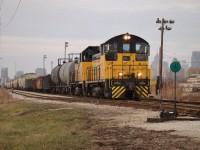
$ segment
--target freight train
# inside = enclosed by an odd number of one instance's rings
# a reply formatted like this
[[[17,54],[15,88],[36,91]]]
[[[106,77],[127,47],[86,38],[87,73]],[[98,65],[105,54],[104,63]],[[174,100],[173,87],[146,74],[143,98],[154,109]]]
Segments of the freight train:
[[[149,64],[150,46],[148,42],[142,38],[138,36],[133,35],[126,33],[111,38],[104,43],[99,46],[89,46],[80,53],[77,57],[73,57],[73,54],[70,54],[66,60],[61,65],[60,60],[56,67],[52,69],[52,71],[50,75],[38,77],[31,77],[23,79],[24,83],[24,86],[19,86],[19,82],[24,76],[18,78],[13,80],[9,85],[13,88],[18,88],[26,90],[41,91],[45,92],[60,93],[70,94],[78,96],[83,96],[102,97],[112,99],[139,99],[147,97],[150,92],[150,73]]]

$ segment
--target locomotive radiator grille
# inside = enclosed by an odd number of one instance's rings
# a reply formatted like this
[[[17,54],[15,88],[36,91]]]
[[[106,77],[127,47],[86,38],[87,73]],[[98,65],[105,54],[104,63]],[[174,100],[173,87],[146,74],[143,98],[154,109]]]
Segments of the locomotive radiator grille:
[[[148,86],[136,86],[135,91],[141,98],[144,98],[148,96]]]
[[[125,91],[125,87],[123,86],[115,86],[113,87],[112,88],[112,98],[119,98]]]

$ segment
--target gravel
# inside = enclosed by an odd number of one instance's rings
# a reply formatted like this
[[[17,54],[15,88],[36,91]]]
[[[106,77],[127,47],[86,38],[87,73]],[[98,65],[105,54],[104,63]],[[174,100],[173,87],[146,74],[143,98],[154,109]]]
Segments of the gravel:
[[[86,103],[69,103],[57,101],[47,100],[41,100],[33,98],[25,98],[25,97],[14,94],[12,94],[12,95],[14,99],[25,100],[29,102],[51,103],[59,104],[63,104],[63,108],[68,107],[74,109],[83,109],[90,113],[91,114],[91,118],[97,119],[102,123],[106,122],[109,127],[117,126],[120,127],[125,127],[125,126],[142,128],[147,130],[164,131],[174,131],[169,134],[190,137],[198,141],[200,141],[200,121],[171,121],[159,123],[148,123],[146,122],[148,117],[152,118],[157,117],[159,117],[159,112],[141,109],[130,108],[126,107],[111,106],[103,105],[98,105]]]

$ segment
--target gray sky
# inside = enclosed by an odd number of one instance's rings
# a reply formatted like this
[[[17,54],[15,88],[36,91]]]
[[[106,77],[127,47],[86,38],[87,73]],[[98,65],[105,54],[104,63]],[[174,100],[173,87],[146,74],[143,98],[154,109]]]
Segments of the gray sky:
[[[76,52],[80,52],[90,45],[99,45],[114,36],[127,32],[141,37],[148,41],[151,46],[151,54],[150,61],[152,61],[160,46],[160,31],[158,31],[159,26],[155,22],[157,18],[174,19],[176,24],[171,25],[172,30],[164,33],[164,59],[171,63],[173,57],[176,57],[180,60],[186,59],[189,64],[192,52],[194,51],[200,50],[200,0],[169,0],[165,1],[157,0],[76,0],[22,0],[18,10],[14,18],[10,24],[8,23],[14,13],[19,1],[20,0],[3,0],[1,11],[0,10],[1,22],[0,57],[4,59],[0,60],[0,65],[9,68],[9,76],[14,76],[15,68],[15,62],[17,70],[23,70],[25,73],[30,72],[34,72],[37,67],[43,67],[43,55],[46,54],[47,56],[45,65],[49,74],[52,60],[55,67],[58,58],[64,57],[64,43],[69,41],[68,53]]]

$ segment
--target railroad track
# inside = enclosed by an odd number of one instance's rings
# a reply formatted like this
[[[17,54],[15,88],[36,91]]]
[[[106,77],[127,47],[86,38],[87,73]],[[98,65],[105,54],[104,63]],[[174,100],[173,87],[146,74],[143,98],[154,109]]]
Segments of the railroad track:
[[[132,107],[136,108],[149,109],[155,111],[161,111],[163,107],[165,111],[173,111],[174,109],[174,101],[170,100],[163,100],[163,104],[161,100],[157,99],[147,99],[138,101],[122,100],[113,100],[103,99],[99,99],[88,97],[78,97],[63,95],[59,95],[47,94],[31,92],[15,90],[11,91],[16,94],[19,94],[28,97],[42,99],[49,100],[53,100],[69,102],[74,102],[91,103],[99,105],[121,106],[126,107]],[[176,107],[177,109],[178,114],[181,116],[186,116],[199,117],[200,119],[200,102],[183,102],[177,101]]]

